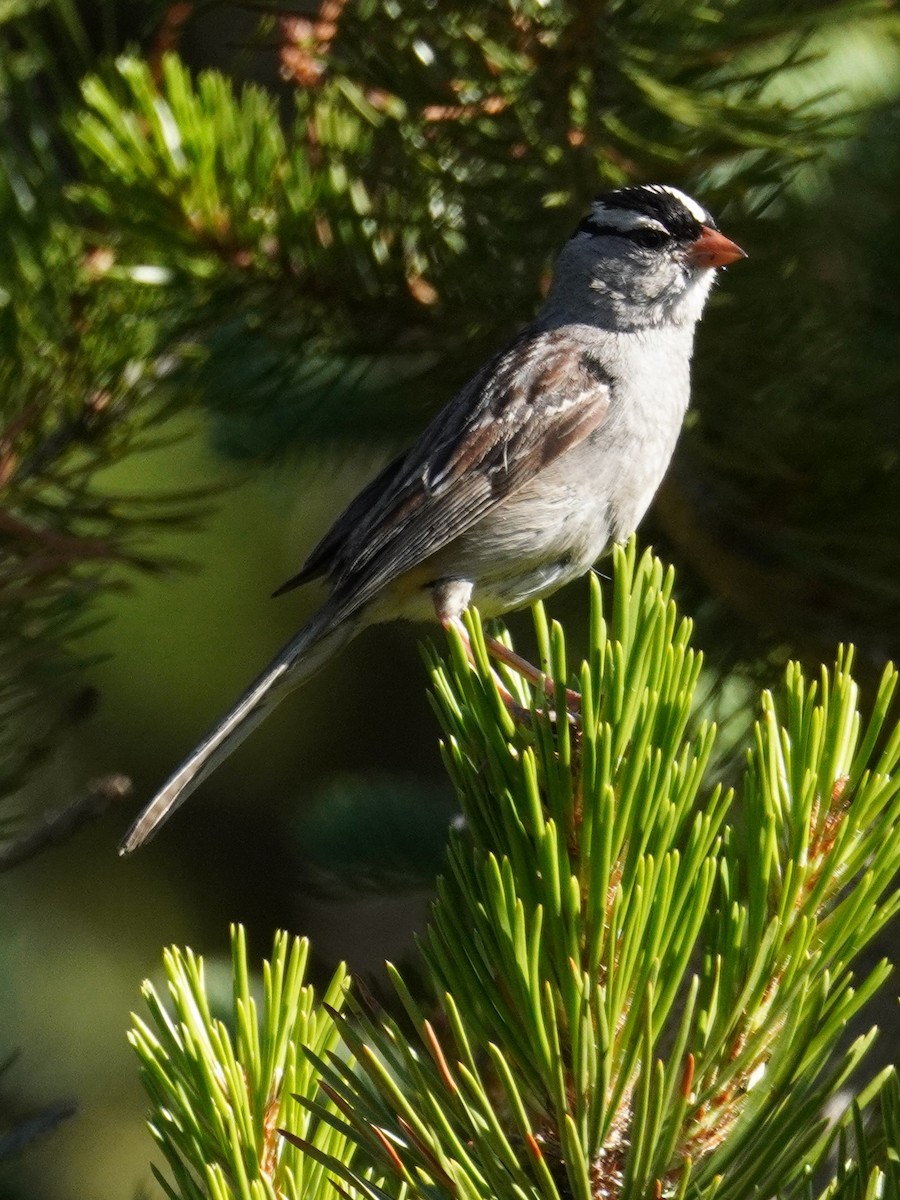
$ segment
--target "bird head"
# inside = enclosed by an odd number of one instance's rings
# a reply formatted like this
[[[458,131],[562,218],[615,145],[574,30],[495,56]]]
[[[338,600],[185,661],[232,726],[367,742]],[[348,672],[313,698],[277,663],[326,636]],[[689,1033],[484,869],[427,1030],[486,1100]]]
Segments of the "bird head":
[[[718,230],[714,217],[695,200],[674,187],[656,184],[627,187],[601,194],[560,254],[548,303],[592,312],[596,321],[616,330],[670,324],[693,324],[699,318],[717,269],[745,257],[744,251]]]

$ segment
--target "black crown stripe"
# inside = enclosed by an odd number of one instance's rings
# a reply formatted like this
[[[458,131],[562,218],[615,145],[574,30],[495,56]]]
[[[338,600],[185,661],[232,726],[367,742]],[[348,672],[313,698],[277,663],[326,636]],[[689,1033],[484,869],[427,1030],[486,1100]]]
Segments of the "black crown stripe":
[[[716,223],[710,214],[706,213],[702,224],[676,196],[664,189],[651,186],[633,186],[601,194],[596,199],[595,203],[609,210],[625,210],[647,217],[659,223],[676,240],[692,241],[699,236],[703,224],[715,229]],[[587,217],[578,228],[579,232],[622,237],[635,241],[646,240],[645,232],[639,229],[625,230],[603,224],[602,215]]]

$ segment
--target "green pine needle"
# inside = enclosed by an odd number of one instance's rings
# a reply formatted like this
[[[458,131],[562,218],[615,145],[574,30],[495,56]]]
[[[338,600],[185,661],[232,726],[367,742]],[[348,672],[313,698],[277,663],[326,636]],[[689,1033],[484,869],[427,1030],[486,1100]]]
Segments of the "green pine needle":
[[[309,1054],[330,1054],[339,1043],[332,1011],[341,1007],[347,985],[346,972],[339,968],[321,1000],[304,981],[309,943],[277,933],[271,958],[264,963],[261,988],[251,981],[243,929],[232,927],[233,1004],[226,1020],[212,1010],[203,961],[190,951],[169,950],[164,957],[168,1003],[148,981],[142,988],[150,1019],[135,1018],[129,1040],[139,1057],[142,1080],[151,1102],[149,1126],[170,1174],[156,1173],[168,1195],[179,1200],[203,1200],[208,1196],[246,1200],[294,1200],[331,1197],[332,1170],[325,1163],[349,1164],[355,1150],[329,1104],[314,1112],[307,1104],[319,1096],[319,1078]],[[280,1136],[284,1126],[319,1152],[318,1160]]]
[[[591,647],[574,680],[582,684],[580,711],[565,712],[571,683],[562,634],[537,610],[536,625],[548,686],[529,690],[527,716],[504,707],[497,677],[509,691],[523,683],[489,661],[477,615],[467,620],[474,664],[455,635],[448,664],[432,659],[436,705],[444,730],[444,754],[469,826],[455,837],[423,951],[441,1000],[448,1031],[438,1037],[394,971],[400,995],[425,1044],[411,1043],[390,1021],[345,1031],[360,1067],[343,1075],[348,1104],[365,1095],[412,1193],[553,1196],[724,1195],[730,1200],[805,1186],[833,1140],[818,1117],[859,1063],[872,1038],[855,1042],[843,1060],[833,1058],[842,1031],[886,976],[880,966],[852,987],[851,963],[898,904],[890,885],[900,863],[900,786],[896,738],[885,737],[895,673],[887,669],[869,725],[860,718],[849,653],[840,653],[833,673],[810,685],[792,664],[779,694],[765,695],[739,798],[703,783],[716,731],[691,724],[700,660],[671,599],[673,575],[633,545],[616,553],[612,611],[607,615],[599,586],[592,584]],[[421,1120],[412,1138],[411,1111]]]
[[[306,947],[279,936],[258,1002],[252,991],[242,934],[234,933],[234,1024],[230,1030],[211,1012],[201,961],[188,951],[166,955],[171,1012],[147,984],[148,1021],[137,1020],[132,1036],[152,1104],[151,1129],[168,1165],[166,1191],[175,1198],[323,1195],[330,1188],[369,1200],[511,1197],[521,1200],[809,1197],[836,1142],[841,1162],[821,1200],[897,1197],[897,1081],[889,1070],[862,1087],[831,1129],[821,1115],[855,1081],[875,1031],[836,1051],[847,1026],[888,976],[886,963],[855,979],[852,963],[900,903],[894,882],[900,862],[900,739],[891,727],[895,671],[887,668],[869,721],[862,719],[849,650],[813,683],[792,663],[781,689],[765,694],[737,797],[705,781],[716,730],[693,722],[700,659],[672,600],[673,574],[633,543],[615,551],[611,610],[594,580],[587,661],[571,669],[562,630],[537,609],[536,626],[546,680],[535,687],[492,663],[477,614],[467,615],[468,644],[452,631],[448,661],[432,656],[435,705],[444,729],[444,755],[467,821],[455,834],[422,951],[437,997],[431,1014],[391,967],[406,1026],[342,997],[345,981],[340,973],[320,1006],[302,984]]]

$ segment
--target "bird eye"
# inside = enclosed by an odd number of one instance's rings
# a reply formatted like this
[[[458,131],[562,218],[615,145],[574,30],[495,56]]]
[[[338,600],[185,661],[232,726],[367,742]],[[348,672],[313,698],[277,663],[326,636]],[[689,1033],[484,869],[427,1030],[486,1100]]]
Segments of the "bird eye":
[[[653,249],[660,248],[665,245],[671,240],[669,235],[662,231],[650,229],[637,229],[629,233],[629,239],[642,248]]]

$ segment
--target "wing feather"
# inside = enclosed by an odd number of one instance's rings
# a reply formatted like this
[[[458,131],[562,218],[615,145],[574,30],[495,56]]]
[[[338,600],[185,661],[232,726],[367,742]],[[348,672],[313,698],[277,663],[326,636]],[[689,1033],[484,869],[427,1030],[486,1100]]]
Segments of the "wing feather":
[[[326,572],[331,581],[337,620],[362,607],[383,587],[454,540],[555,459],[588,436],[602,423],[609,406],[611,382],[596,362],[579,353],[563,331],[525,332],[506,350],[492,359],[438,416],[409,451],[385,470],[347,509],[312,554],[297,581]]]

